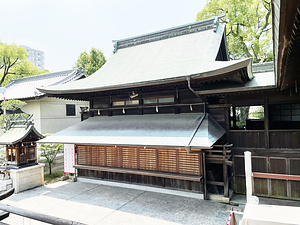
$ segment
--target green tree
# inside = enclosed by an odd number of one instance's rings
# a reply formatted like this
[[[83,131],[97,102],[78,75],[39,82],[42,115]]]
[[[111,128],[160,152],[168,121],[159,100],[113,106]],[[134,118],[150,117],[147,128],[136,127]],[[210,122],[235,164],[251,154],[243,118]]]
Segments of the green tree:
[[[41,156],[44,157],[45,157],[45,163],[47,163],[49,167],[49,173],[51,176],[52,172],[52,166],[54,163],[54,161],[58,153],[62,150],[63,146],[62,144],[54,144],[46,143],[44,144],[40,144]],[[49,134],[47,134],[43,136],[49,136]]]
[[[6,100],[8,101],[3,101],[1,104],[2,109],[11,110],[12,110],[14,114],[16,110],[26,105],[28,103],[18,100]]]
[[[23,77],[28,76],[46,73],[50,72],[47,70],[38,70],[35,65],[30,62],[30,61],[26,59],[27,57],[27,52],[25,48],[16,46],[17,45],[10,45],[2,43],[0,43],[0,86],[4,86],[8,83],[10,79],[14,79]]]
[[[16,117],[15,111],[22,107],[26,105],[28,103],[18,100],[6,100],[8,101],[4,101],[0,104],[2,109],[5,110],[9,110],[13,111],[13,115],[12,116],[5,114],[1,114],[0,117],[0,125],[5,131],[7,130],[9,126],[10,120],[12,120],[16,119],[17,115]],[[23,116],[25,116],[24,114]]]
[[[271,61],[273,59],[272,46],[271,17],[271,5],[270,0],[208,0],[204,9],[198,13],[196,19],[197,21],[209,18],[212,16],[217,16],[226,13],[226,17],[220,18],[220,23],[226,24],[226,32],[229,55],[230,59],[238,59],[252,57],[254,63]]]
[[[92,48],[89,54],[86,51],[81,53],[76,63],[76,68],[80,67],[80,66],[84,68],[85,75],[89,76],[90,75],[92,74],[102,67],[106,62],[105,56],[103,55],[102,51],[99,50],[95,48]]]
[[[1,43],[0,44],[0,68],[1,76],[0,85],[2,85],[8,74],[11,74],[11,68],[16,65],[22,60],[25,60],[27,56],[27,52],[25,48],[16,46],[17,45],[9,45]]]

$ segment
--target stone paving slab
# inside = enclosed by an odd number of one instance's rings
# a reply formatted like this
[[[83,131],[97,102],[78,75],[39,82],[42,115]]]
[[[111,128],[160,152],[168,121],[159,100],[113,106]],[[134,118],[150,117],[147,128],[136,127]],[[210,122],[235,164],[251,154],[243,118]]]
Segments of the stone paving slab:
[[[119,183],[112,185],[108,182],[97,183],[61,181],[56,183],[40,187],[16,194],[2,201],[2,203],[29,210],[87,224],[130,225],[141,224],[145,225],[158,224],[166,225],[185,224],[194,225],[226,224],[231,206],[225,204],[204,200],[165,193],[153,192],[148,189],[128,188]],[[2,221],[2,224],[26,225],[45,224],[41,222],[11,214],[8,218]]]

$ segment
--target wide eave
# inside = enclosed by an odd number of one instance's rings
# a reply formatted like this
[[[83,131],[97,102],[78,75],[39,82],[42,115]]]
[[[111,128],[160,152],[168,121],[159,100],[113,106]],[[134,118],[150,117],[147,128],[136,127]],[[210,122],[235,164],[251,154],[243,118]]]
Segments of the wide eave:
[[[126,39],[115,41],[115,52],[102,67],[88,78],[70,83],[48,87],[40,87],[39,90],[53,96],[57,95],[98,92],[129,88],[169,84],[186,81],[188,76],[193,80],[211,81],[221,79],[225,76],[230,77],[231,73],[238,74],[238,78],[240,82],[247,82],[253,78],[251,70],[251,59],[228,61],[226,45],[225,31],[225,27],[217,22],[216,17],[211,19],[180,26],[161,31]]]

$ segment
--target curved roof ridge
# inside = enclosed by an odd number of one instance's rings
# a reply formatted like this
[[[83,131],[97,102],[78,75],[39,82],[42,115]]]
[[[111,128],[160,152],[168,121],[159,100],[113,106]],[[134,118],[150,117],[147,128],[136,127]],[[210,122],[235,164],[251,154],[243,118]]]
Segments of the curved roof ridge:
[[[217,29],[218,23],[216,20],[219,17],[211,17],[211,18],[178,26],[165,29],[154,32],[147,33],[142,35],[135,36],[128,38],[117,40],[113,40],[114,44],[114,53],[119,49],[125,48],[142,44],[171,38],[176,37],[183,35],[200,32],[203,31],[213,29],[214,31]]]
[[[24,77],[19,78],[15,79],[11,79],[7,85],[6,85],[7,87],[11,85],[11,83],[13,83],[17,81],[30,80],[32,80],[38,78],[44,79],[50,77],[60,76],[64,76],[68,75],[75,70],[77,69],[71,69],[69,70],[59,71],[57,72],[41,74],[35,75]]]

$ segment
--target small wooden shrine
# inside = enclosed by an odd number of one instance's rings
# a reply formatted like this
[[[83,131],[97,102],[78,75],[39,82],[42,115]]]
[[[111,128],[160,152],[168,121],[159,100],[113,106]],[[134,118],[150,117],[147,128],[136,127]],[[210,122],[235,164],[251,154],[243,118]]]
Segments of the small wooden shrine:
[[[18,168],[26,166],[33,165],[37,164],[37,157],[36,142],[44,137],[34,128],[33,122],[28,120],[22,123],[14,122],[16,123],[11,123],[11,125],[8,130],[0,138],[0,145],[6,145],[6,164],[8,168]]]

